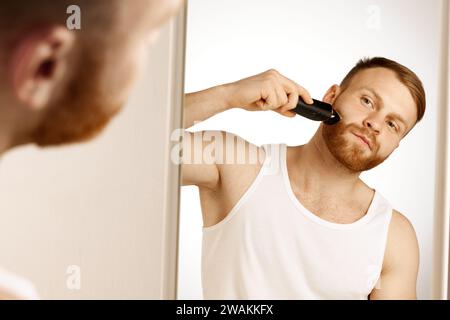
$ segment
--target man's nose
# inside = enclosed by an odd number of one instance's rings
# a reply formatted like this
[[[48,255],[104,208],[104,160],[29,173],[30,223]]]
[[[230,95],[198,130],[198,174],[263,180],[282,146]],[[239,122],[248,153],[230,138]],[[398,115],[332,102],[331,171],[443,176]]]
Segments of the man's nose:
[[[366,118],[364,121],[364,127],[365,127],[376,134],[378,134],[381,132],[382,128],[382,119],[376,115],[371,115],[371,116]]]

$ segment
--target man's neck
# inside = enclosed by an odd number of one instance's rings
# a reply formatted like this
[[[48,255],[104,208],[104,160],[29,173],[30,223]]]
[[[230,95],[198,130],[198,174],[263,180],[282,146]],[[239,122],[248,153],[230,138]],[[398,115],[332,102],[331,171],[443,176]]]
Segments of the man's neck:
[[[350,170],[341,164],[331,153],[322,137],[321,129],[319,129],[308,143],[300,147],[294,149],[291,158],[290,156],[289,171],[293,173],[289,177],[294,177],[293,181],[298,189],[302,192],[319,197],[343,199],[354,193],[362,183],[359,178],[360,172],[355,172]]]

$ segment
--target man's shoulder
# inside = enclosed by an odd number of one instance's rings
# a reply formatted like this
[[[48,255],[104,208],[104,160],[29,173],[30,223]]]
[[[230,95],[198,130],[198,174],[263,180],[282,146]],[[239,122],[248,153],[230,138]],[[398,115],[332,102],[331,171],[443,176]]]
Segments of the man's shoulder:
[[[395,264],[403,263],[401,261],[409,261],[418,260],[419,250],[417,238],[415,230],[410,220],[403,214],[395,209],[392,209],[392,216],[389,227],[388,237],[385,255],[385,267],[389,267]]]
[[[393,234],[391,235],[399,238],[408,239],[410,240],[414,238],[415,240],[416,236],[416,233],[414,228],[410,220],[403,214],[395,209],[392,209],[392,216],[390,224],[390,230]]]

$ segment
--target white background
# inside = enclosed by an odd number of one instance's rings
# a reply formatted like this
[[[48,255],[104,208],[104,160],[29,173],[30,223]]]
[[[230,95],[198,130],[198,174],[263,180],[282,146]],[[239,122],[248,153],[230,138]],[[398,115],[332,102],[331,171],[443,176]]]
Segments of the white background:
[[[186,63],[186,92],[196,91],[219,84],[234,81],[273,68],[307,88],[314,98],[321,99],[331,85],[339,82],[362,56],[382,56],[398,61],[415,71],[422,80],[427,94],[427,109],[425,117],[402,142],[400,146],[384,164],[360,176],[371,186],[377,189],[390,200],[394,207],[410,219],[416,230],[420,246],[421,260],[418,284],[418,298],[430,300],[432,293],[433,229],[436,138],[439,48],[439,1],[421,0],[410,1],[350,0],[339,1],[327,0],[314,1],[298,0],[226,0],[190,0],[188,7],[187,52]],[[196,130],[218,129],[232,132],[256,144],[281,142],[293,145],[307,143],[319,124],[298,116],[292,119],[283,117],[273,112],[246,112],[237,108],[218,115],[192,128]],[[200,275],[202,222],[197,187],[183,187],[181,195],[181,219],[179,275],[179,299],[202,298]]]

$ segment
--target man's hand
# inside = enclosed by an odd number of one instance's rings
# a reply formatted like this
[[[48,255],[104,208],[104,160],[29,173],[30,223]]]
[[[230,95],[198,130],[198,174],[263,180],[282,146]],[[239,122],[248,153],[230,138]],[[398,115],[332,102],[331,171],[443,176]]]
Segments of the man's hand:
[[[228,99],[227,103],[229,107],[241,107],[250,111],[273,110],[285,116],[291,117],[296,116],[294,112],[290,110],[296,107],[300,95],[306,103],[312,104],[313,102],[308,91],[293,81],[280,74],[278,71],[272,69],[260,74],[225,85]]]

